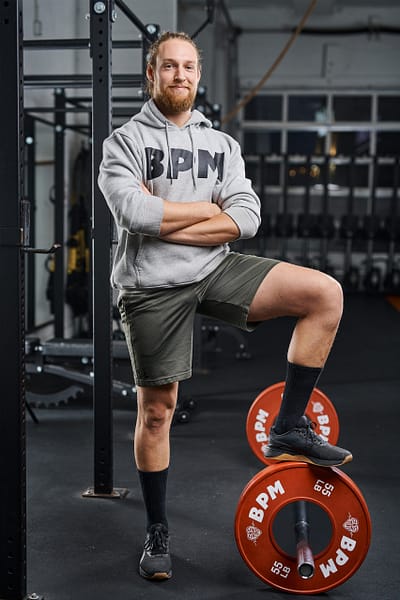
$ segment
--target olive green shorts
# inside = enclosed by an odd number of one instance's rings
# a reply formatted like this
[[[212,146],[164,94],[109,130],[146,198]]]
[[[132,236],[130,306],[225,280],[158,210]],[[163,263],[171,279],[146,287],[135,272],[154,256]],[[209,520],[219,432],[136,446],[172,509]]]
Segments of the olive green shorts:
[[[190,378],[192,374],[193,335],[194,319],[196,313],[221,320],[226,323],[247,331],[253,331],[258,323],[247,323],[248,311],[253,298],[259,286],[271,268],[277,264],[278,260],[230,252],[217,268],[203,280],[192,284],[170,288],[149,288],[119,293],[118,306],[131,360],[136,386],[157,386]]]

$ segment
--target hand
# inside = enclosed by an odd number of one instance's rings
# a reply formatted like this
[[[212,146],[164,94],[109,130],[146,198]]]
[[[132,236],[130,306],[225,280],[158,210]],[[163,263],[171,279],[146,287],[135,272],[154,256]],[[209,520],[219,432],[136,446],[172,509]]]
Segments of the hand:
[[[210,214],[210,218],[218,215],[221,214],[222,211],[220,207],[216,204],[211,202],[212,203],[207,202],[206,204],[210,205],[209,206]]]

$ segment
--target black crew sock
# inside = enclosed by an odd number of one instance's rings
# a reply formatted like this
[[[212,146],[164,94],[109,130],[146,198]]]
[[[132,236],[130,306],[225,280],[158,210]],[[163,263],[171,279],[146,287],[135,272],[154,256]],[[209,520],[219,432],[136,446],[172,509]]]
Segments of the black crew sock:
[[[143,497],[147,515],[147,531],[154,523],[163,523],[168,529],[168,523],[166,515],[166,493],[167,487],[168,467],[164,470],[155,472],[146,472],[138,470],[138,473],[141,485]]]
[[[276,420],[274,430],[279,434],[286,432],[295,427],[304,413],[312,392],[318,380],[323,368],[307,367],[288,362],[287,367],[286,382],[279,414]]]

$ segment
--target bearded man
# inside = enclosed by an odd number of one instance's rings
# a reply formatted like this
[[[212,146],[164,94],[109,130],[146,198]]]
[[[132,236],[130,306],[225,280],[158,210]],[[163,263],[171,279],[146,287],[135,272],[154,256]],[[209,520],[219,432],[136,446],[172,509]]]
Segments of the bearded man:
[[[192,39],[184,33],[166,32],[150,48],[146,73],[150,97],[139,113],[105,140],[98,183],[114,217],[118,233],[111,283],[119,292],[118,304],[130,354],[137,391],[137,418],[134,439],[134,453],[146,510],[147,530],[138,572],[147,579],[168,579],[172,572],[166,504],[167,478],[170,460],[170,429],[176,405],[179,382],[191,377],[193,322],[197,312],[251,332],[260,322],[281,316],[295,316],[297,320],[288,348],[286,383],[279,415],[271,431],[266,456],[274,460],[299,460],[322,466],[342,465],[353,458],[349,451],[331,445],[316,435],[304,412],[330,351],[342,314],[343,294],[339,283],[327,274],[274,259],[231,252],[228,242],[255,236],[260,224],[260,201],[246,176],[239,143],[225,133],[213,129],[211,123],[198,111],[192,109],[201,75],[200,53]]]

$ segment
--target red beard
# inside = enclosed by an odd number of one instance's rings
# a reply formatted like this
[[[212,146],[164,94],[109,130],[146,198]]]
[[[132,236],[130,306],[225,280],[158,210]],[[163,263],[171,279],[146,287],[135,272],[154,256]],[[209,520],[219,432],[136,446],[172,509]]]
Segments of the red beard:
[[[190,89],[188,89],[188,93],[182,98],[178,97],[169,87],[164,92],[157,94],[159,95],[154,96],[154,100],[161,111],[165,114],[179,114],[186,111],[190,110],[193,105],[195,98],[195,93]]]

